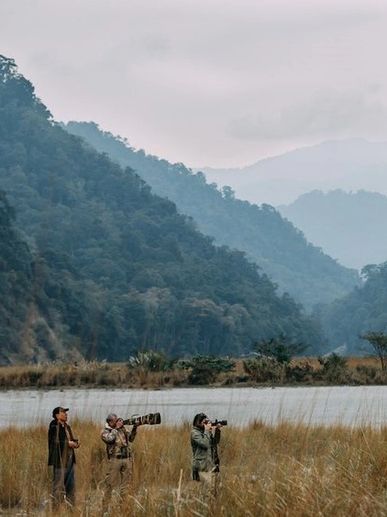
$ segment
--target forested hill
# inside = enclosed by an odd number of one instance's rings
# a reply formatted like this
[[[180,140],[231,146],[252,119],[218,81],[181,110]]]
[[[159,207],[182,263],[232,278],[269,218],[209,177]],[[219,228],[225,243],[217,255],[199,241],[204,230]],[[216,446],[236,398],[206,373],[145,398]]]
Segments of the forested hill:
[[[0,191],[0,316],[0,341],[2,345],[0,352],[0,365],[15,349],[16,355],[19,351],[19,336],[23,331],[23,324],[27,317],[27,312],[33,301],[32,285],[33,281],[32,258],[27,245],[19,239],[12,225],[13,212],[9,206],[4,193]]]
[[[202,232],[215,238],[218,244],[245,251],[250,259],[257,263],[262,269],[279,287],[281,291],[286,292],[309,308],[320,302],[327,303],[348,293],[359,281],[357,273],[343,267],[316,247],[308,243],[301,232],[285,219],[272,207],[268,205],[258,206],[236,199],[231,189],[226,187],[220,190],[213,184],[208,184],[203,173],[194,174],[182,164],[173,165],[165,160],[145,154],[142,150],[136,151],[124,140],[109,133],[101,131],[96,124],[71,122],[65,127],[72,133],[81,136],[97,149],[108,154],[121,165],[133,168],[152,188],[155,193],[173,201],[181,212],[192,217]]]
[[[33,254],[14,226],[14,212],[10,206],[4,193],[0,191],[0,365],[18,361],[40,361],[60,358],[74,359],[82,356],[72,345],[76,336],[69,336],[64,320],[69,322],[74,311],[70,305],[77,304],[82,305],[82,294],[76,290],[77,282],[69,271],[63,278],[60,270],[50,270],[49,265],[39,253]],[[79,324],[86,324],[78,319]],[[67,346],[63,345],[67,339]]]
[[[363,268],[363,273],[366,277],[366,281],[362,288],[358,288],[341,300],[337,300],[329,306],[321,307],[318,313],[331,343],[338,345],[347,345],[347,353],[361,352],[370,347],[359,337],[369,332],[382,332],[387,333],[387,261],[379,265],[370,265]]]
[[[55,123],[47,109],[36,96],[32,84],[19,74],[12,60],[0,56],[0,188],[6,192],[10,203],[16,210],[16,225],[23,232],[31,250],[48,272],[48,279],[43,274],[39,279],[41,289],[40,310],[47,311],[52,299],[56,301],[51,316],[52,320],[63,320],[56,338],[68,347],[78,349],[84,357],[123,360],[137,348],[161,348],[172,354],[237,354],[250,348],[253,340],[283,334],[318,348],[322,339],[314,324],[302,314],[298,305],[288,296],[277,297],[274,285],[264,276],[258,274],[256,266],[248,262],[242,253],[213,245],[211,239],[200,234],[186,217],[178,214],[173,203],[152,194],[147,184],[128,168],[124,170]],[[10,345],[3,331],[0,346],[3,351]],[[15,274],[13,289],[19,289],[19,280]],[[29,323],[26,318],[24,327],[27,331]],[[1,298],[0,307],[8,302]],[[25,303],[30,303],[26,292]],[[23,336],[19,331],[20,346]]]

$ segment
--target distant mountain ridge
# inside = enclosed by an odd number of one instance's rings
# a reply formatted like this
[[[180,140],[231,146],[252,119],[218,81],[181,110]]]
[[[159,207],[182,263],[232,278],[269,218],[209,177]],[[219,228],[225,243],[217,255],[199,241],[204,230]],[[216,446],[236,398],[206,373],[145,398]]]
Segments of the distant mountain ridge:
[[[349,292],[359,281],[356,272],[346,269],[306,241],[300,231],[287,221],[272,207],[268,205],[258,206],[236,199],[232,190],[226,187],[220,191],[215,186],[207,183],[202,173],[194,174],[182,164],[172,164],[162,159],[147,155],[141,150],[135,151],[126,140],[103,131],[94,123],[69,122],[65,127],[68,131],[84,138],[87,142],[98,150],[107,154],[123,166],[128,166],[135,170],[152,188],[155,193],[171,200],[176,204],[180,212],[193,218],[201,232],[214,237],[218,244],[245,251],[280,288],[309,308],[318,303],[327,303]]]
[[[298,149],[276,156],[260,160],[253,164],[242,168],[216,169],[205,167],[201,169],[205,174],[209,182],[215,182],[220,185],[229,185],[234,189],[238,197],[257,203],[266,203],[276,206],[291,203],[301,195],[309,191],[318,190],[325,191],[339,189],[347,191],[356,191],[360,190],[373,191],[387,195],[387,142],[370,142],[361,138],[323,142],[317,145]]]
[[[378,264],[387,261],[387,196],[378,193],[362,191],[354,192],[345,192],[341,190],[335,190],[324,193],[320,191],[313,191],[303,195],[290,205],[284,205],[277,207],[281,214],[302,230],[309,241],[320,247],[328,254],[345,266],[360,269],[368,264]]]

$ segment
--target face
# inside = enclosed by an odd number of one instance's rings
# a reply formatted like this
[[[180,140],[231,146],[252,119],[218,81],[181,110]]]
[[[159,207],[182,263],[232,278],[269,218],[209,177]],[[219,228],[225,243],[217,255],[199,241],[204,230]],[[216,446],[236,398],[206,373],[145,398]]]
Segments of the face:
[[[202,429],[204,429],[204,425],[209,421],[207,417],[204,418],[199,422],[198,427]]]
[[[66,423],[67,421],[67,412],[61,410],[56,416],[57,420],[62,423]]]
[[[117,424],[118,418],[117,416],[114,416],[108,423],[110,427],[115,428],[116,424]]]

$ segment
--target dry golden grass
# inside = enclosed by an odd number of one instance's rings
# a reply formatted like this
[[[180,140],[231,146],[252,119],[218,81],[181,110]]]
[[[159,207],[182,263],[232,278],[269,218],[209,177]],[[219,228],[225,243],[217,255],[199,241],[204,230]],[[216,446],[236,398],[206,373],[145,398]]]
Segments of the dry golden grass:
[[[183,384],[187,375],[184,371],[178,370],[163,372],[154,372],[143,369],[130,369],[123,363],[108,363],[93,361],[84,361],[77,364],[55,363],[7,366],[0,367],[0,388],[48,387],[83,386],[125,386],[129,388],[142,387],[152,387],[175,386]]]
[[[0,388],[7,389],[33,387],[42,388],[83,387],[109,387],[148,388],[173,387],[188,385],[188,371],[179,369],[160,372],[150,371],[145,368],[130,368],[124,363],[109,363],[93,361],[82,361],[77,364],[53,363],[30,365],[0,366]],[[349,358],[347,360],[347,373],[343,382],[317,378],[310,379],[310,375],[306,380],[290,381],[291,384],[344,384],[386,384],[387,380],[386,375],[381,371],[380,362],[376,357]],[[237,385],[242,382],[244,386],[255,384],[254,380],[247,375],[243,366],[243,360],[236,358],[234,371],[220,373],[217,377],[215,385]],[[308,363],[316,375],[321,369],[321,365],[316,357],[305,357],[291,360],[291,367],[296,367]]]
[[[169,427],[160,426],[140,428],[135,443],[135,478],[132,489],[122,501],[112,500],[110,514],[141,516],[306,516],[383,516],[387,514],[387,428],[379,430],[368,428],[320,427],[283,423],[273,427],[257,422],[246,428],[223,428],[220,447],[222,483],[217,498],[212,498],[201,484],[190,481],[190,463],[189,426]],[[4,513],[13,515],[50,515],[49,501],[50,479],[46,464],[47,448],[46,429],[41,427],[26,430],[9,428],[0,432],[0,504]],[[100,428],[93,423],[74,422],[72,427],[82,443],[77,456],[77,505],[72,515],[93,516],[102,515],[101,507],[105,462],[103,445],[99,437]],[[178,483],[182,472],[181,487]]]

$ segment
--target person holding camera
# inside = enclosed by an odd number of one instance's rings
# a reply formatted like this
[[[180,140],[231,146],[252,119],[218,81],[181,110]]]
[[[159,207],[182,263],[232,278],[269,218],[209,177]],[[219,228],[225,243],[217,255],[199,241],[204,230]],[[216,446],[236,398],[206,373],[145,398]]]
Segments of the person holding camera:
[[[198,481],[204,481],[210,485],[216,492],[216,485],[220,464],[217,447],[220,441],[221,431],[221,423],[216,422],[212,423],[204,413],[198,413],[194,418],[191,433],[192,463],[192,472],[193,480]]]
[[[53,419],[49,425],[48,434],[48,465],[53,467],[52,497],[56,507],[63,502],[67,502],[73,506],[75,503],[75,487],[74,466],[76,462],[75,457],[75,451],[80,445],[79,440],[74,438],[71,427],[67,422],[67,412],[70,408],[56,407],[52,412]]]
[[[133,456],[131,444],[135,439],[137,431],[137,423],[134,422],[130,433],[126,428],[124,420],[111,412],[107,417],[105,426],[101,433],[101,437],[106,446],[106,450],[108,462],[108,466],[105,478],[105,484],[106,488],[105,495],[105,499],[109,498],[113,489],[118,491],[122,495],[127,489],[132,478],[133,470]]]

